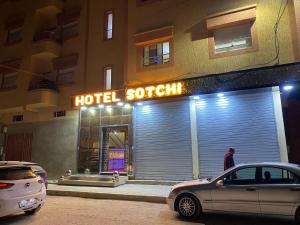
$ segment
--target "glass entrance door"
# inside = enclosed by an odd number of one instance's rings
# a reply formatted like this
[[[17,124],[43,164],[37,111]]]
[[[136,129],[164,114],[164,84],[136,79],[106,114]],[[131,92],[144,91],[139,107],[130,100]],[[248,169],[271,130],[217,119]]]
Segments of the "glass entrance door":
[[[102,156],[102,172],[112,172],[116,171],[121,172],[127,172],[128,156],[128,131],[127,127],[107,127],[102,129],[103,135]]]

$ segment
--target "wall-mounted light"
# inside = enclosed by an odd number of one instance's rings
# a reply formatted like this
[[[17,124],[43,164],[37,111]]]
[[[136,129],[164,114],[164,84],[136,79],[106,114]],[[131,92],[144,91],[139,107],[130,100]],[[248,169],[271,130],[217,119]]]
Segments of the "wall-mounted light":
[[[98,105],[98,108],[104,108],[104,105],[100,104],[102,105]]]
[[[222,97],[224,97],[224,93],[218,93],[217,96],[221,98]]]
[[[122,102],[118,102],[117,105],[119,106],[123,106],[125,104]]]
[[[294,87],[291,85],[287,85],[283,86],[283,88],[284,91],[289,91],[293,89]]]
[[[86,109],[88,108],[84,106],[80,108],[82,111],[88,110]]]
[[[144,104],[142,102],[138,102],[137,104],[138,106],[142,106]]]
[[[195,100],[199,100],[200,98],[200,96],[194,96],[193,99]]]

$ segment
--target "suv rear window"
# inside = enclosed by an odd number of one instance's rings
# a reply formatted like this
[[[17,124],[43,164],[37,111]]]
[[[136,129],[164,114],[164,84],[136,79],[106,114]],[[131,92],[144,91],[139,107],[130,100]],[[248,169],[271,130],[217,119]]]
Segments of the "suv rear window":
[[[36,178],[36,176],[33,171],[29,168],[20,168],[17,167],[13,168],[0,168],[0,180],[14,180],[29,179]]]

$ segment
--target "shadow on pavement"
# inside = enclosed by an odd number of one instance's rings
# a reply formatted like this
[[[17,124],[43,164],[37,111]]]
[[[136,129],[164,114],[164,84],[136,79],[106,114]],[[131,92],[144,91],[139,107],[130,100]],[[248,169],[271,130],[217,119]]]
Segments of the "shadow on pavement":
[[[195,223],[195,224],[202,225],[294,225],[293,221],[292,220],[288,220],[272,218],[267,218],[256,216],[258,217],[250,216],[242,216],[230,215],[210,214],[206,214],[199,218],[188,221],[185,221],[186,222],[190,223],[191,225]],[[178,214],[176,216],[178,220],[184,221]]]
[[[13,215],[0,218],[0,225],[10,225],[15,224],[22,221],[23,222],[27,220],[29,220],[30,217],[24,214],[15,214],[17,215]]]

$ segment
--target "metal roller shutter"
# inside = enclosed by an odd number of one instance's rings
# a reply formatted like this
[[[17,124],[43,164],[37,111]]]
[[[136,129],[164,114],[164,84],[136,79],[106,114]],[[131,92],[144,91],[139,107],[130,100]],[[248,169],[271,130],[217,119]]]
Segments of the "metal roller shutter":
[[[265,162],[266,161],[280,161],[280,153],[277,135],[273,98],[271,88],[259,89],[226,93],[223,98],[218,97],[214,94],[201,97],[201,100],[196,102],[198,138],[199,163],[200,177],[211,177],[220,174],[223,170],[223,159],[228,147],[234,147],[236,150],[235,159],[235,163]]]
[[[157,103],[135,107],[134,112],[135,142],[135,175],[136,179],[155,179],[184,180],[192,179],[192,164],[191,141],[190,121],[189,110],[189,103],[188,99],[183,101],[176,101],[164,103]]]

